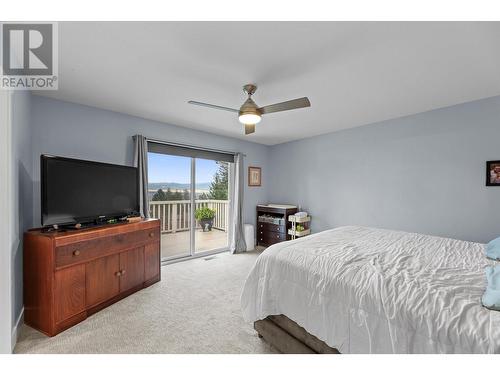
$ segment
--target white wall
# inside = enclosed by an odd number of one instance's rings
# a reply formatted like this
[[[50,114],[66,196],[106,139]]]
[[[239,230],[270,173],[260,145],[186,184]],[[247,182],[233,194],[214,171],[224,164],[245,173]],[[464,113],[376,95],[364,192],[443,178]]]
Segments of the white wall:
[[[1,248],[0,257],[0,275],[1,279],[0,288],[0,353],[10,353],[17,339],[17,324],[22,321],[23,303],[23,283],[22,268],[23,262],[22,239],[24,231],[33,225],[32,214],[32,157],[30,115],[30,103],[31,93],[23,91],[9,92],[0,89],[0,207],[1,217],[0,230]]]
[[[17,327],[22,318],[23,308],[23,233],[28,229],[33,227],[33,166],[32,143],[32,132],[30,115],[31,95],[28,91],[15,91],[12,97],[12,156],[12,179],[13,229],[14,240],[12,246],[12,318],[13,338],[16,342]]]
[[[11,289],[12,285],[11,272],[11,254],[13,234],[12,192],[12,166],[11,162],[12,156],[12,124],[10,118],[11,108],[11,102],[10,93],[0,90],[0,212],[3,212],[0,216],[0,353],[10,353],[12,349],[11,345],[12,313],[11,315],[12,304]]]

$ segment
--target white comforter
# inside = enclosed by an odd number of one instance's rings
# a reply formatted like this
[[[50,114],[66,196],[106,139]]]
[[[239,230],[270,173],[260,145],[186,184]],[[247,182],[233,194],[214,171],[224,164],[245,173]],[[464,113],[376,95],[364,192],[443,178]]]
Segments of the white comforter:
[[[244,286],[241,302],[245,320],[251,322],[276,314],[284,314],[314,335],[342,353],[500,353],[500,312],[491,311],[481,306],[481,297],[486,285],[484,267],[492,262],[485,258],[482,244],[411,233],[350,226],[326,231],[300,239],[271,246],[259,256]]]

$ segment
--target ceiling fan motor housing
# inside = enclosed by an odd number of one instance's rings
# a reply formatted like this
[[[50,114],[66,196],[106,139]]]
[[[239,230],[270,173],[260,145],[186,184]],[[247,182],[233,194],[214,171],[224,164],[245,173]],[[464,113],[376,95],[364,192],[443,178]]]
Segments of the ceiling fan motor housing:
[[[261,114],[255,102],[250,98],[248,98],[243,104],[240,108],[239,113],[240,115],[245,114],[254,114],[261,115]]]

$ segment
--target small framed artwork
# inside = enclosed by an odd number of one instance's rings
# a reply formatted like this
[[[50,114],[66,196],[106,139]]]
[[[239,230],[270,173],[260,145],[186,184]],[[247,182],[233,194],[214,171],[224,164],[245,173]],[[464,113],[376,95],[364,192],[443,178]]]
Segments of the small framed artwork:
[[[248,169],[248,186],[261,186],[261,168],[259,167],[255,167],[249,166]]]
[[[486,186],[500,186],[500,161],[487,161],[486,164]]]

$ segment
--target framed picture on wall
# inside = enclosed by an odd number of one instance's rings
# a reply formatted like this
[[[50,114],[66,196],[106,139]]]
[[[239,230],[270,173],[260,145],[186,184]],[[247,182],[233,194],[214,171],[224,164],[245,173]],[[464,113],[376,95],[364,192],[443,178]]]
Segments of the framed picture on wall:
[[[500,186],[500,161],[487,161],[486,164],[486,186]]]
[[[261,186],[261,168],[259,167],[255,167],[249,166],[248,169],[248,186]]]

